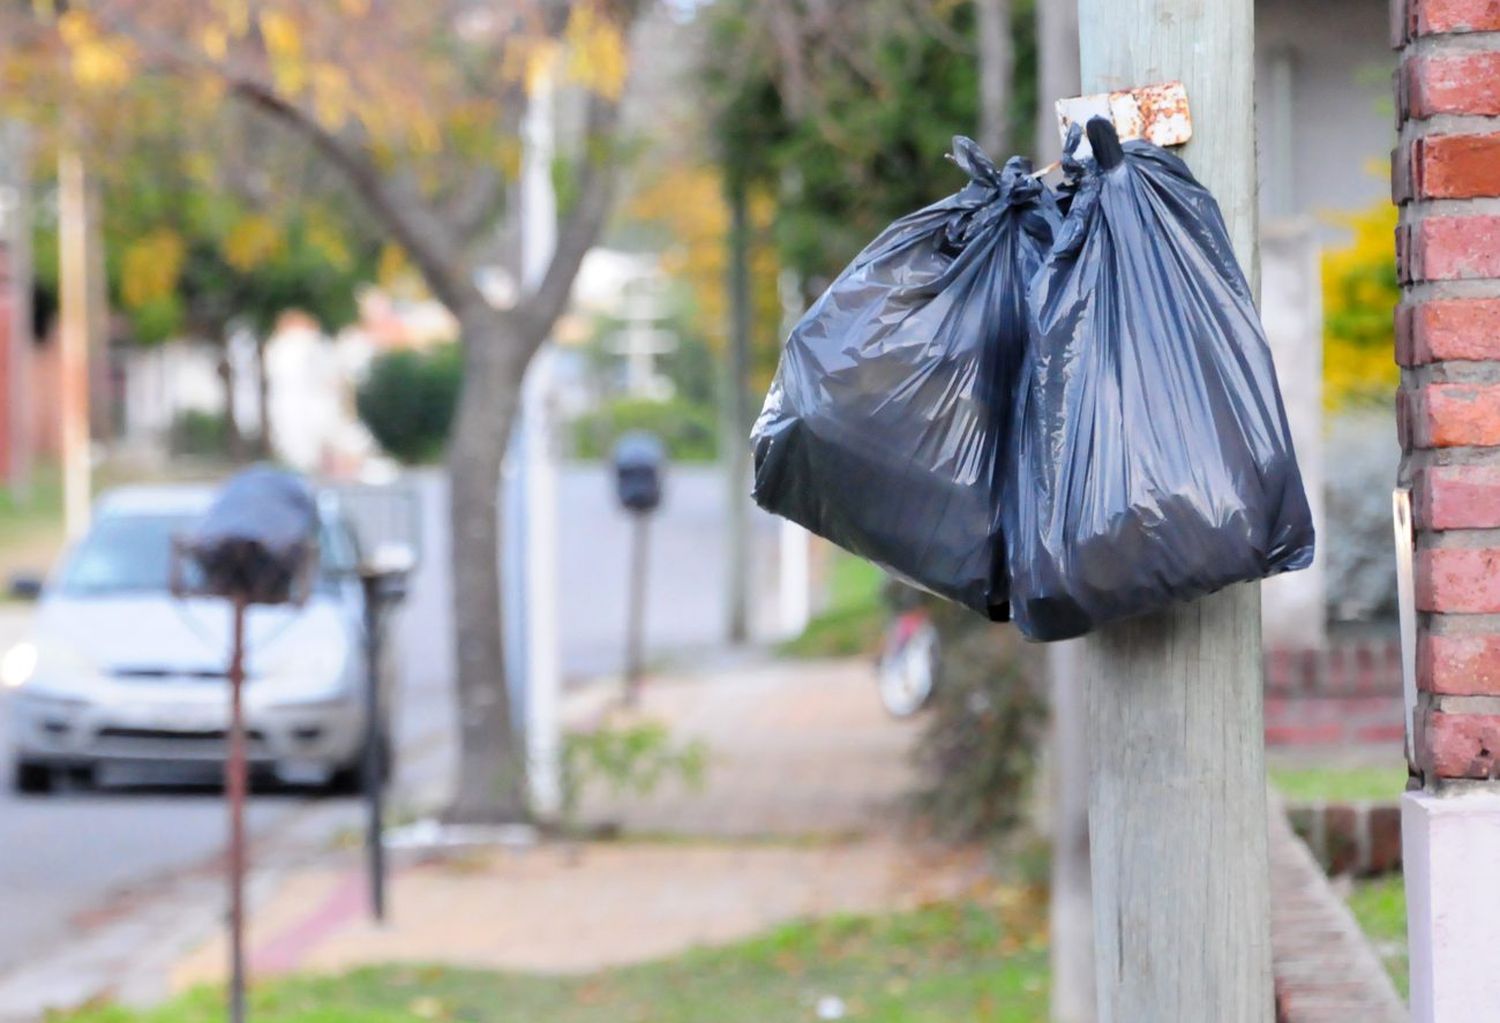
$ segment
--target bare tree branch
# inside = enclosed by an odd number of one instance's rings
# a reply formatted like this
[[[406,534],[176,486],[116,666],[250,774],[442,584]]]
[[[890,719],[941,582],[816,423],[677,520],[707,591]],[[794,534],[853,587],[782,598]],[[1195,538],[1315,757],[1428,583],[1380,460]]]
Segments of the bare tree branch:
[[[502,205],[507,185],[506,177],[499,169],[492,166],[483,166],[476,169],[462,185],[453,192],[442,205],[441,216],[457,236],[470,241],[495,219]]]
[[[461,242],[406,179],[383,174],[363,148],[346,137],[326,130],[311,114],[252,77],[228,77],[232,92],[273,116],[305,138],[339,168],[372,211],[383,220],[418,268],[438,299],[453,310],[473,301],[478,292]]]
[[[223,81],[233,94],[305,139],[334,165],[412,259],[437,298],[452,310],[481,298],[461,239],[439,216],[411,182],[383,172],[366,148],[349,133],[335,133],[324,126],[313,113],[279,92],[254,72],[223,62],[215,62],[116,16],[107,19],[110,28],[152,54],[167,68],[191,74],[211,74]]]

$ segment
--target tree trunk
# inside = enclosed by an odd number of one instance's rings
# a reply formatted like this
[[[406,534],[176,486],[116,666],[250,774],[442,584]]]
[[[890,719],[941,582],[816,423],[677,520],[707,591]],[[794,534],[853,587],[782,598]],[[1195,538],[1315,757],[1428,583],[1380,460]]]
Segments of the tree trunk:
[[[980,87],[980,108],[979,143],[994,159],[1004,160],[1008,154],[1009,109],[1014,58],[1010,23],[1011,7],[1010,0],[976,0]]]
[[[233,361],[230,354],[227,333],[222,331],[218,334],[222,339],[217,370],[222,387],[223,399],[223,414],[225,425],[225,452],[232,463],[239,464],[246,460],[247,454],[243,435],[239,427],[237,416],[236,385]]]
[[[450,823],[509,823],[527,820],[525,741],[522,723],[513,719],[505,671],[501,603],[499,486],[503,458],[519,403],[525,347],[496,312],[477,303],[458,312],[463,336],[465,376],[449,447],[450,502],[457,700],[460,719],[459,769],[454,798],[445,816]]]
[[[257,335],[255,345],[256,361],[257,403],[259,432],[256,443],[257,456],[268,460],[273,454],[273,438],[270,414],[270,386],[266,362],[268,338]]]
[[[1049,0],[1036,7],[1039,97],[1034,154],[1038,165],[1053,162],[1062,154],[1055,109],[1056,100],[1078,94],[1080,89],[1078,12],[1076,0]]]

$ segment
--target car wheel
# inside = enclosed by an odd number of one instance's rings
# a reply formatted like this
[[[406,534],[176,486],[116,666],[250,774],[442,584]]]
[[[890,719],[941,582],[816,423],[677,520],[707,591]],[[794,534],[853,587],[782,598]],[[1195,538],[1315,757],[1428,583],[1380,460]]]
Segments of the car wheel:
[[[329,781],[327,788],[332,794],[347,795],[363,794],[367,790],[364,760],[362,756],[355,761],[335,771]],[[392,747],[388,735],[382,734],[378,741],[379,745],[378,771],[382,785],[389,785],[392,776],[394,760]]]
[[[15,791],[22,794],[37,795],[50,793],[54,788],[55,774],[52,768],[47,765],[18,759],[13,768],[12,784]]]

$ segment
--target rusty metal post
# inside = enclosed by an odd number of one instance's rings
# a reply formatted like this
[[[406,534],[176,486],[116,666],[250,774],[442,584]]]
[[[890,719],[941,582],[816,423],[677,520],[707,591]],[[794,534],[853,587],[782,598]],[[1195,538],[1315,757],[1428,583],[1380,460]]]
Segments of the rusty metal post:
[[[245,675],[244,658],[245,619],[248,605],[243,597],[233,599],[233,629],[231,659],[229,669],[230,697],[230,718],[224,783],[229,805],[229,866],[230,970],[229,1006],[231,1023],[243,1023],[245,1016],[244,905],[244,878],[246,863],[244,814],[248,783],[248,769],[242,693]]]

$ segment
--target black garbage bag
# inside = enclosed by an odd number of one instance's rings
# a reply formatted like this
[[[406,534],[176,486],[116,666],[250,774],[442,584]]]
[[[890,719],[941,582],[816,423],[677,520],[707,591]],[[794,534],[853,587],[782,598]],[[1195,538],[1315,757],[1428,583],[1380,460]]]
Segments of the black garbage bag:
[[[1313,527],[1269,351],[1248,285],[1235,259],[1218,205],[1177,157],[1144,141],[1120,144],[1109,122],[1098,118],[1087,127],[1095,159],[1086,162],[1053,250],[1029,291],[1032,333],[1017,396],[1017,419],[1006,493],[1013,611],[1018,626],[1032,639],[1053,640],[1080,635],[1100,625],[1208,594],[1229,584],[1305,567],[1313,560]]]
[[[880,565],[902,579],[1001,621],[1007,616],[1004,551],[998,503],[1014,386],[1026,337],[1025,284],[1039,267],[1058,218],[1052,198],[1017,157],[1000,169],[968,138],[955,137],[953,159],[972,179],[960,192],[893,223],[847,267],[793,329],[752,437],[755,470],[754,497],[760,505]]]
[[[295,598],[298,583],[317,555],[318,516],[315,498],[308,484],[296,474],[263,465],[244,469],[227,480],[204,515],[185,539],[186,550],[200,568],[204,593],[264,604],[285,603]]]

